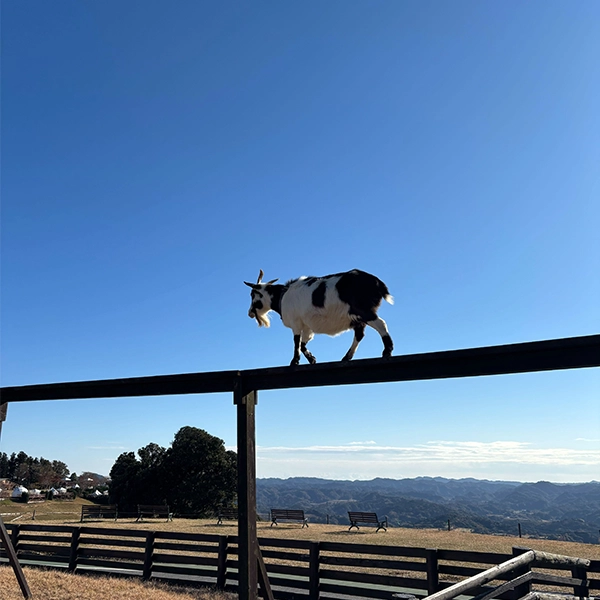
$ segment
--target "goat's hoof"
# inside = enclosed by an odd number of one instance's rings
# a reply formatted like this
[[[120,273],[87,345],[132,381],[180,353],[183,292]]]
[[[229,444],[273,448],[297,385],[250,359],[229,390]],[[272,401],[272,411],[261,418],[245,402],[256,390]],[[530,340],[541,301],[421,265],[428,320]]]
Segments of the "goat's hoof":
[[[299,359],[293,359],[290,363],[290,367],[294,367],[299,365]]]
[[[316,364],[317,362],[316,358],[312,355],[310,355],[306,357],[309,363],[312,364]]]
[[[349,362],[352,358],[352,356],[346,355],[340,360],[343,362]]]
[[[389,351],[384,351],[381,358],[388,359],[392,357],[392,352],[391,350]]]

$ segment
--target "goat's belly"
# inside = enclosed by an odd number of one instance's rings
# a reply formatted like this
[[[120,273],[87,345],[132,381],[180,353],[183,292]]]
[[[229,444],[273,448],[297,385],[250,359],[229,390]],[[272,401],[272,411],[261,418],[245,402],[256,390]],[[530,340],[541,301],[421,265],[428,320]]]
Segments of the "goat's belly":
[[[305,320],[307,325],[314,333],[321,334],[325,334],[333,336],[337,335],[351,328],[352,324],[352,320],[348,314],[342,315],[336,315],[313,313]]]

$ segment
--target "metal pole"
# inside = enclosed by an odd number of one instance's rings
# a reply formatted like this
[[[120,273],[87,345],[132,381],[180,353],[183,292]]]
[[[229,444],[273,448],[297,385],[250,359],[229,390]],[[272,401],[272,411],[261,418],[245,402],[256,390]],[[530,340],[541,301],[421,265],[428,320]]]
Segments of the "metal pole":
[[[255,406],[257,402],[257,391],[244,392],[239,384],[234,392],[234,403],[237,407],[237,440],[238,462],[238,546],[239,600],[258,600],[258,555],[257,550],[258,546],[256,524],[256,475],[255,452]]]

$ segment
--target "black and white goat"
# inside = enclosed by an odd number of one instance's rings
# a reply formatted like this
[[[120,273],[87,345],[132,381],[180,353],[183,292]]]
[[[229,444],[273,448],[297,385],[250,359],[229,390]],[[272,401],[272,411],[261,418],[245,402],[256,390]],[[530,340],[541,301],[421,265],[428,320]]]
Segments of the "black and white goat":
[[[305,348],[316,332],[334,336],[350,329],[354,329],[354,338],[350,348],[342,360],[347,361],[351,360],[362,338],[367,325],[375,329],[381,336],[384,346],[382,357],[390,357],[393,349],[393,343],[384,320],[377,316],[377,311],[383,299],[393,305],[393,300],[386,285],[374,275],[358,270],[319,277],[302,277],[289,281],[284,285],[275,285],[276,279],[262,284],[263,271],[261,270],[256,284],[243,282],[251,288],[251,306],[248,312],[249,317],[257,320],[259,326],[270,327],[268,313],[272,310],[279,314],[285,326],[291,328],[294,334],[294,356],[290,365],[299,365],[301,351],[312,365],[316,362],[315,357]]]

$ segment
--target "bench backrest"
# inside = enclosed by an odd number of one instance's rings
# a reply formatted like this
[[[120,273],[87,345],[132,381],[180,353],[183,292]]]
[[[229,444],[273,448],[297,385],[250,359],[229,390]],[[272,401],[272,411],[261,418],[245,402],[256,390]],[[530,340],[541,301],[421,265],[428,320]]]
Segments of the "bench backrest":
[[[279,519],[300,520],[305,520],[304,510],[298,509],[271,509],[271,517]]]
[[[375,523],[379,525],[379,521],[376,513],[372,512],[360,512],[348,511],[348,515],[351,522]]]
[[[84,505],[80,508],[82,508],[82,514],[95,514],[111,512],[115,512],[117,509],[117,505]]]
[[[218,511],[218,515],[225,518],[230,518],[237,519],[238,517],[238,509],[236,508],[222,508]]]

